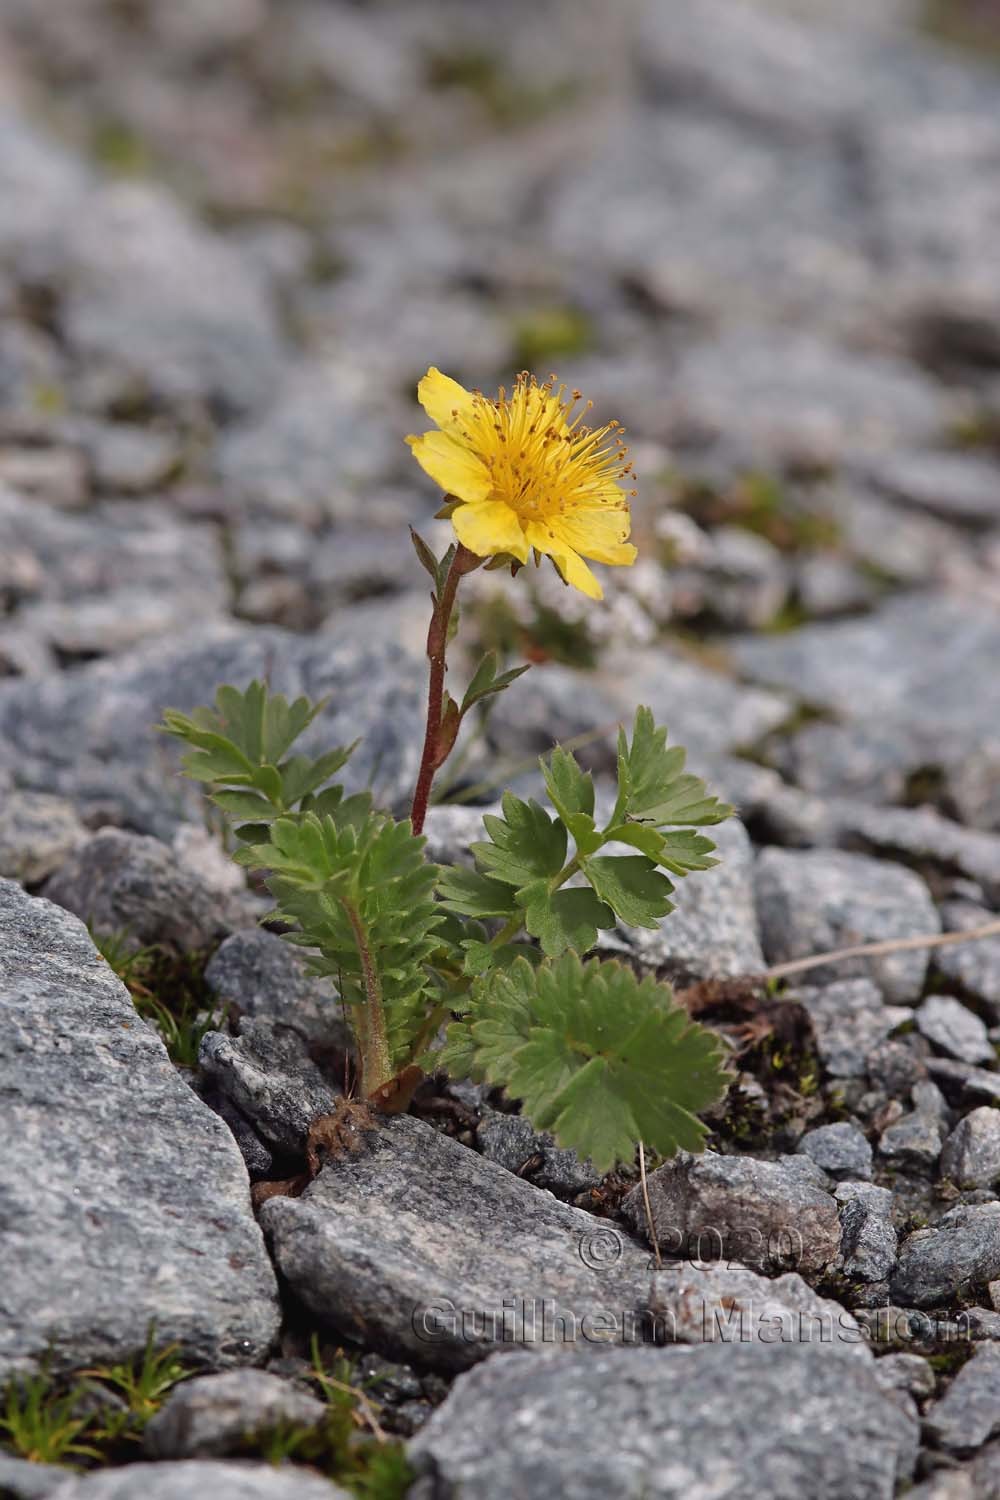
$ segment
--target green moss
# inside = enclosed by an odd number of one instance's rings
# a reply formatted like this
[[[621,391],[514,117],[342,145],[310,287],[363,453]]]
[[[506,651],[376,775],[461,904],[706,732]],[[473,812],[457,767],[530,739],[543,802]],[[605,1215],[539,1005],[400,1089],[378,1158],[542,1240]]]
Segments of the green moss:
[[[59,1389],[45,1372],[11,1382],[5,1390],[0,1408],[0,1435],[15,1455],[31,1462],[75,1467],[79,1460],[99,1458],[99,1452],[85,1441],[89,1422],[87,1417],[77,1415],[83,1388],[78,1384],[67,1389]]]
[[[45,1371],[13,1382],[0,1394],[0,1438],[11,1452],[32,1462],[79,1468],[120,1465],[139,1457],[143,1431],[172,1388],[193,1373],[180,1362],[176,1345],[157,1348],[152,1327],[142,1354],[118,1364],[79,1371],[60,1380]],[[277,1465],[301,1463],[317,1468],[361,1500],[402,1500],[414,1479],[400,1442],[382,1433],[373,1404],[355,1381],[351,1364],[338,1352],[330,1369],[323,1363],[315,1336],[313,1340],[313,1378],[326,1405],[326,1417],[315,1429],[285,1423],[247,1437],[238,1456],[261,1459]],[[94,1400],[102,1391],[107,1399]]]
[[[31,393],[31,403],[35,411],[41,416],[56,417],[64,415],[67,409],[67,400],[63,387],[53,384],[42,382],[34,386]]]
[[[499,56],[483,48],[460,44],[454,47],[431,50],[426,57],[425,74],[430,88],[439,90],[461,89],[478,99],[488,117],[496,126],[507,127],[530,124],[572,100],[579,88],[570,78],[532,86],[515,74]]]
[[[536,599],[532,599],[531,613],[515,611],[507,596],[499,593],[489,599],[468,608],[470,634],[479,652],[495,651],[501,660],[527,658],[536,663],[548,660],[582,668],[593,668],[597,661],[597,645],[584,622],[568,620]]]
[[[175,1344],[157,1349],[152,1326],[142,1354],[113,1366],[88,1369],[62,1379],[51,1377],[46,1366],[36,1375],[11,1381],[0,1399],[0,1435],[13,1453],[31,1462],[77,1467],[127,1461],[135,1456],[144,1428],[172,1387],[191,1373],[178,1358]],[[110,1399],[95,1402],[94,1395],[102,1392]]]
[[[537,369],[552,361],[576,356],[587,351],[594,342],[593,328],[589,319],[580,311],[570,306],[555,305],[536,309],[517,316],[514,321],[514,357],[518,366],[528,369]]]
[[[110,118],[97,123],[93,130],[91,140],[91,152],[98,164],[114,175],[130,177],[149,176],[154,166],[149,149],[134,129],[122,121]]]
[[[376,1409],[357,1380],[351,1362],[338,1350],[329,1369],[322,1357],[317,1336],[313,1335],[311,1343],[313,1378],[326,1405],[326,1416],[317,1426],[305,1427],[291,1423],[281,1423],[260,1434],[248,1435],[240,1456],[259,1458],[278,1466],[293,1462],[309,1464],[362,1500],[402,1500],[414,1479],[400,1441],[386,1437],[379,1426]]]
[[[710,528],[725,524],[736,525],[763,537],[784,553],[793,553],[803,550],[828,550],[836,548],[840,540],[839,529],[833,517],[794,496],[774,474],[749,470],[720,488],[698,479],[692,480],[681,474],[669,477],[675,504],[703,526]]]
[[[196,1067],[201,1039],[216,1023],[214,1016],[215,1001],[204,980],[204,969],[208,955],[197,951],[179,956],[154,946],[134,950],[125,931],[103,936],[90,931],[98,951],[129,990],[138,1013],[156,1026],[173,1061],[179,1066]]]

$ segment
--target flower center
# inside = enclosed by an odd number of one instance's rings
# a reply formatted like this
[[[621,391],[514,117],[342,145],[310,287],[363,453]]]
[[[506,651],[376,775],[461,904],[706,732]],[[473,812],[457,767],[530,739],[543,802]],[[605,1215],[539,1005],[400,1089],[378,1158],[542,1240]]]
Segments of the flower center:
[[[525,371],[518,375],[510,394],[501,386],[496,402],[475,391],[471,411],[452,413],[462,436],[488,468],[494,489],[491,498],[505,502],[525,523],[541,522],[585,508],[628,509],[628,498],[620,485],[634,474],[620,423],[613,421],[598,429],[587,426],[583,420],[593,405],[589,401],[578,408],[583,393],[575,390],[570,393],[552,377],[540,384]]]

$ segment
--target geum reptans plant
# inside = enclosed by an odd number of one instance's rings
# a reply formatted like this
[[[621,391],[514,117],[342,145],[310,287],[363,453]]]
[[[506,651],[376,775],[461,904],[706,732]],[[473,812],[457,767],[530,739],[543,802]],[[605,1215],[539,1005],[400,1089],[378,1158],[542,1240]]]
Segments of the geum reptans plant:
[[[263,877],[276,905],[272,916],[339,990],[354,1036],[354,1109],[403,1111],[424,1075],[438,1070],[503,1087],[531,1121],[605,1170],[633,1156],[638,1141],[661,1156],[701,1148],[706,1132],[697,1115],[720,1098],[728,1084],[717,1036],[691,1020],[666,986],[615,961],[585,960],[601,930],[623,925],[654,929],[671,910],[675,880],[714,866],[713,843],[696,829],[722,821],[732,810],[709,794],[647,708],[638,708],[630,732],[618,731],[616,796],[607,816],[598,816],[594,782],[569,750],[558,746],[540,762],[549,806],[505,792],[499,814],[483,816],[484,838],[471,846],[476,867],[437,867],[427,861],[422,830],[434,780],[470,711],[507,689],[527,667],[503,670],[492,653],[480,663],[460,698],[444,687],[461,579],[481,566],[519,568],[548,556],[566,583],[597,599],[601,588],[583,558],[614,565],[631,564],[629,497],[622,485],[632,473],[618,423],[590,430],[551,379],[540,385],[525,374],[493,401],[431,369],[420,383],[419,397],[437,429],[408,441],[423,468],[447,490],[443,509],[458,537],[440,557],[414,532],[416,554],[432,578],[427,724],[410,817],[399,822],[365,792],[347,795],[337,777],[355,747],[335,748],[315,760],[292,749],[324,705],[274,694],[263,682],[219,689],[214,708],[165,713],[165,729],[189,744],[184,770],[202,783],[234,828],[237,861]]]

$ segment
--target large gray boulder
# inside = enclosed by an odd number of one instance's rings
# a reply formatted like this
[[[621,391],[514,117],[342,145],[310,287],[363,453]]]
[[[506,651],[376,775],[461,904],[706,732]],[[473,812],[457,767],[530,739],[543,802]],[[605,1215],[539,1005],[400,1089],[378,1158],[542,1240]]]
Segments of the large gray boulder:
[[[53,1372],[124,1359],[141,1350],[154,1323],[156,1343],[178,1342],[186,1360],[218,1367],[253,1362],[264,1356],[277,1333],[280,1315],[274,1273],[252,1214],[246,1172],[235,1141],[222,1121],[207,1109],[177,1073],[156,1033],[137,1016],[128,992],[97,953],[82,922],[47,901],[30,897],[16,884],[0,880],[0,1095],[4,1100],[4,1149],[0,1156],[0,1380],[37,1369],[48,1356]]]
[[[274,1197],[264,1204],[260,1216],[280,1274],[312,1315],[335,1333],[377,1343],[397,1356],[448,1369],[466,1368],[500,1347],[589,1350],[654,1341],[699,1342],[728,1338],[766,1342],[777,1336],[853,1346],[860,1341],[856,1322],[840,1305],[820,1299],[795,1273],[769,1280],[739,1265],[668,1262],[657,1272],[651,1255],[615,1225],[561,1201],[410,1116],[389,1119],[367,1138],[357,1153],[327,1164],[299,1198]],[[829,1199],[833,1222],[837,1227],[836,1205]]]
[[[588,1358],[551,1354],[536,1359],[523,1354],[496,1355],[457,1381],[449,1398],[410,1445],[410,1456],[424,1476],[410,1493],[414,1500],[445,1495],[481,1500],[540,1500],[553,1495],[571,1495],[576,1500],[688,1500],[724,1496],[728,1500],[796,1500],[805,1493],[815,1500],[890,1500],[898,1481],[911,1475],[920,1431],[914,1414],[883,1393],[874,1377],[874,1361],[819,1344],[713,1345],[684,1349],[612,1349]]]

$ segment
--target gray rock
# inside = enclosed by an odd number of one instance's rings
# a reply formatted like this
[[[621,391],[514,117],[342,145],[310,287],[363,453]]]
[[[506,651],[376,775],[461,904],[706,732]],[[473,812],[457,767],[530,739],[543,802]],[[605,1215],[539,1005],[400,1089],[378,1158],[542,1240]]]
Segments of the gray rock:
[[[915,1013],[917,1028],[934,1046],[955,1058],[972,1064],[996,1061],[996,1051],[989,1039],[985,1024],[976,1014],[951,996],[935,994],[928,997]]]
[[[894,1390],[918,1398],[924,1398],[934,1393],[936,1382],[934,1369],[924,1357],[915,1354],[899,1353],[889,1353],[875,1360],[874,1373],[877,1382],[888,1395]]]
[[[33,1462],[0,1452],[0,1500],[44,1500],[54,1492],[56,1488],[67,1480],[67,1470],[60,1466]]]
[[[251,260],[235,252],[221,237],[195,223],[171,194],[147,184],[119,183],[100,189],[89,197],[87,215],[64,242],[67,284],[62,327],[76,357],[120,372],[169,400],[193,396],[241,408],[262,401],[276,385],[286,354],[276,312],[265,281]]]
[[[590,1162],[581,1159],[575,1151],[558,1148],[549,1132],[537,1134],[525,1117],[490,1110],[484,1113],[476,1132],[477,1145],[483,1156],[561,1198],[572,1198],[598,1185],[602,1178]]]
[[[928,1071],[948,1089],[959,1092],[961,1105],[975,1104],[984,1100],[1000,1104],[1000,1073],[987,1071],[964,1063],[947,1059],[929,1059]]]
[[[260,1434],[287,1422],[307,1429],[323,1422],[327,1410],[324,1403],[287,1381],[261,1370],[245,1369],[196,1377],[177,1386],[145,1427],[143,1448],[151,1459],[219,1458],[241,1451],[250,1436]]]
[[[821,1337],[852,1347],[857,1341],[856,1323],[841,1307],[818,1299],[796,1274],[768,1281],[741,1267],[666,1265],[654,1275],[651,1256],[612,1224],[565,1204],[409,1116],[386,1120],[358,1153],[325,1166],[299,1199],[270,1198],[260,1217],[282,1276],[314,1317],[340,1334],[375,1341],[393,1355],[444,1368],[465,1368],[501,1345],[522,1345],[537,1353],[554,1345],[588,1349],[658,1340],[701,1342],[734,1334],[750,1342],[762,1337],[766,1320],[783,1320],[793,1338]]]
[[[837,1204],[823,1186],[825,1175],[806,1157],[785,1157],[770,1161],[705,1152],[701,1157],[682,1153],[649,1175],[648,1191],[654,1225],[662,1253],[698,1260],[729,1259],[761,1270],[794,1268],[805,1273],[821,1271],[836,1258],[841,1243]],[[638,1232],[649,1234],[642,1187],[635,1187],[623,1201],[624,1214]]]
[[[993,1308],[970,1307],[962,1309],[961,1318],[967,1324],[971,1339],[1000,1341],[1000,1312]]]
[[[45,501],[60,510],[76,510],[86,505],[90,495],[87,468],[83,455],[77,449],[63,448],[10,447],[0,450],[0,482],[34,501]]]
[[[0,877],[12,878],[26,885],[35,885],[46,879],[87,839],[87,832],[71,805],[64,799],[47,795],[14,791],[6,794],[0,804]]]
[[[837,805],[834,810],[840,842],[932,869],[954,878],[956,872],[979,884],[990,901],[1000,904],[1000,836],[967,829],[929,808],[903,809]]]
[[[300,950],[274,933],[256,927],[231,934],[220,946],[205,969],[205,982],[219,1004],[248,1019],[269,1021],[298,1031],[307,1041],[327,1047],[344,1045],[347,1036],[341,1006],[330,981],[309,973]]]
[[[712,1494],[743,1500],[762,1493],[785,1500],[806,1492],[817,1499],[864,1495],[890,1500],[897,1480],[911,1474],[918,1441],[918,1426],[879,1387],[871,1363],[816,1346],[761,1348],[712,1346],[683,1350],[612,1349],[586,1359],[550,1354],[539,1359],[523,1354],[495,1356],[457,1381],[447,1400],[408,1448],[422,1475],[414,1494],[459,1493],[495,1500],[514,1495],[562,1494],[590,1500],[609,1495],[677,1500]],[[484,1431],[517,1431],[520,1440],[496,1451],[481,1441]]]
[[[114,661],[55,676],[41,683],[0,682],[0,766],[9,766],[23,787],[66,795],[92,820],[98,817],[169,838],[184,819],[202,821],[202,791],[175,774],[179,752],[156,728],[167,706],[187,711],[211,701],[222,682],[245,687],[253,677],[268,676],[274,691],[331,700],[299,744],[312,755],[362,736],[362,742],[342,774],[349,792],[371,785],[385,805],[405,801],[415,781],[422,736],[424,686],[404,652],[386,645],[370,646],[350,638],[295,637],[275,629],[214,626],[183,638],[145,646]]]
[[[670,741],[688,749],[692,769],[700,774],[699,758],[753,745],[788,719],[792,706],[782,695],[748,687],[658,646],[656,650],[606,653],[597,678],[614,706],[612,717],[620,716],[631,722],[638,702],[651,708],[658,723],[668,725]]]
[[[911,1092],[914,1108],[912,1112],[905,1114],[885,1129],[879,1138],[879,1152],[885,1158],[906,1167],[921,1170],[932,1168],[938,1160],[948,1128],[947,1110],[942,1095],[932,1082],[916,1084]]]
[[[910,510],[881,497],[862,484],[834,480],[824,492],[824,503],[829,513],[835,514],[842,543],[853,559],[861,566],[875,562],[881,576],[895,583],[911,587],[945,584],[953,567],[961,560],[964,540],[955,528],[922,513]]]
[[[799,1141],[797,1151],[807,1156],[822,1170],[835,1179],[870,1179],[872,1174],[872,1151],[869,1142],[857,1127],[848,1122],[839,1122],[822,1126],[806,1132]]]
[[[0,1157],[0,1187],[8,1243],[0,1302],[0,1379],[37,1367],[50,1347],[54,1372],[124,1359],[142,1350],[151,1321],[161,1342],[178,1341],[186,1359],[217,1366],[260,1360],[278,1331],[279,1311],[274,1274],[252,1215],[245,1168],[229,1132],[182,1081],[153,1030],[138,1019],[126,988],[101,960],[81,922],[46,901],[30,898],[12,882],[0,884],[0,1005],[5,1013],[3,1062],[7,1149]]]
[[[962,1188],[987,1188],[1000,1180],[1000,1109],[982,1105],[964,1117],[948,1137],[941,1151],[940,1166],[941,1175]]]
[[[935,953],[934,963],[949,980],[960,986],[961,990],[986,1005],[995,1023],[1000,1023],[1000,936],[945,948]],[[997,915],[970,901],[946,902],[942,908],[942,921],[947,931],[967,930],[986,925]]]
[[[992,665],[1000,651],[1000,626],[994,609],[966,594],[921,590],[892,599],[878,611],[862,619],[813,625],[779,636],[746,636],[729,643],[736,666],[750,678],[799,695],[805,701],[829,708],[846,719],[878,724],[881,728],[940,730],[941,725],[980,741],[995,734],[1000,701]],[[923,816],[905,810],[891,815],[901,819]],[[981,684],[982,692],[968,693],[969,680]],[[955,673],[954,662],[962,662],[962,673]]]
[[[37,256],[46,267],[56,244],[85,204],[94,187],[92,175],[80,159],[39,134],[10,109],[0,117],[0,187],[9,210],[0,237],[0,261],[25,271],[34,266],[36,276],[41,269]]]
[[[924,763],[925,757],[912,732],[880,723],[830,723],[824,720],[808,723],[781,743],[777,753],[781,769],[805,791],[826,797],[856,798],[879,803],[901,800],[906,790],[908,775]]]
[[[234,1037],[221,1032],[208,1032],[201,1040],[198,1061],[203,1072],[223,1092],[270,1146],[301,1153],[312,1122],[333,1108],[338,1090],[311,1058],[305,1041],[298,1031],[271,1021],[244,1019],[238,1023],[238,1034]]]
[[[986,1344],[959,1371],[943,1396],[930,1407],[925,1417],[928,1430],[940,1445],[950,1450],[967,1451],[980,1447],[1000,1429],[1000,1348]]]
[[[180,463],[181,453],[176,439],[166,431],[122,423],[96,423],[81,432],[82,442],[90,458],[97,487],[112,494],[137,495],[152,491],[168,480]]]
[[[698,613],[704,612],[725,629],[752,629],[765,627],[776,617],[787,599],[789,586],[786,565],[779,550],[764,537],[737,526],[722,525],[711,533],[707,554],[695,570],[675,569],[670,576],[675,612],[680,613],[679,596],[688,589],[700,602]]]
[[[995,354],[1000,333],[996,319],[997,269],[977,251],[998,209],[996,182],[983,176],[983,165],[995,159],[1000,143],[995,123],[995,104],[985,102],[985,114],[977,119],[979,107],[966,100],[963,108],[924,109],[885,123],[868,142],[867,167],[879,242],[890,279],[886,292],[908,326],[913,347],[927,360],[940,362],[957,357]]]
[[[1000,833],[1000,742],[994,737],[986,742],[962,744],[960,754],[949,758],[942,768],[942,796],[960,822],[970,827]]]
[[[30,496],[0,489],[0,550],[11,548],[14,598],[21,606],[11,622],[0,627],[0,644],[20,632],[68,661],[125,651],[148,636],[188,629],[193,616],[205,623],[223,614],[228,604],[230,589],[218,534],[204,523],[184,520],[165,506],[151,500],[141,508],[124,502],[108,503],[82,516],[62,514]]]
[[[765,965],[758,934],[757,917],[753,896],[753,849],[744,826],[735,818],[705,831],[718,848],[719,866],[678,881],[672,898],[676,906],[654,929],[617,927],[599,935],[598,953],[624,956],[675,981],[762,973]]]
[[[994,1441],[980,1450],[971,1463],[937,1469],[927,1480],[907,1492],[907,1500],[992,1500],[1000,1485],[1000,1442]],[[954,1465],[954,1455],[947,1456]]]
[[[502,816],[502,806],[500,801],[486,805],[442,804],[429,808],[424,828],[424,834],[427,840],[426,851],[428,859],[436,863],[474,865],[474,860],[469,845],[486,837],[483,821],[484,815]]]
[[[403,422],[393,427],[368,394],[358,388],[356,372],[343,370],[331,361],[296,366],[284,377],[272,406],[263,415],[232,427],[221,439],[217,454],[220,478],[258,512],[312,524],[332,519],[355,520],[361,513],[360,491],[400,463],[397,446]]]
[[[78,916],[101,936],[124,934],[133,950],[156,944],[180,956],[214,946],[230,926],[239,924],[241,914],[238,901],[227,904],[188,869],[179,864],[171,849],[156,839],[106,827],[87,839],[61,865],[44,887],[45,897]]]
[[[702,319],[725,308],[733,323],[719,333],[745,384],[744,401],[757,394],[751,370],[759,362],[756,413],[778,409],[782,354],[772,333],[770,359],[762,350],[768,339],[751,313],[766,298],[772,312],[795,318],[807,310],[813,323],[842,314],[842,301],[853,300],[871,275],[857,223],[836,208],[843,191],[841,169],[821,143],[759,138],[736,122],[695,109],[654,112],[635,109],[610,118],[588,143],[587,159],[551,185],[549,237],[558,253],[633,277],[659,307]],[[675,395],[667,410],[679,405],[693,428],[695,415],[711,435],[725,429],[728,403],[737,424],[740,414],[736,376],[727,381],[725,363],[713,367],[704,361],[699,370],[697,407]],[[673,386],[616,369],[613,374],[636,393],[633,406],[616,406],[630,427],[661,439],[675,434],[651,419]],[[834,410],[851,398],[831,352]],[[820,382],[808,358],[794,348],[787,355],[810,385]],[[725,228],[738,220],[745,227],[742,262]],[[564,375],[589,391],[589,369],[582,361]],[[825,274],[829,299],[821,313],[815,300]],[[803,398],[800,413],[818,426],[816,413]],[[794,403],[798,390],[790,378],[785,399]],[[688,375],[679,375],[676,389],[686,395]],[[733,431],[742,439],[745,427],[735,424]]]
[[[983,526],[994,523],[1000,510],[1000,469],[986,459],[973,454],[919,451],[893,454],[879,459],[871,468],[868,476],[874,485],[893,499],[958,523]]]
[[[765,955],[771,964],[865,942],[939,932],[940,919],[925,883],[913,872],[882,861],[840,851],[791,851],[770,847],[761,852],[756,865],[755,887]],[[928,963],[927,953],[919,950],[870,959],[845,959],[812,972],[811,978],[820,982],[871,974],[890,1001],[911,1003],[920,996]]]
[[[868,1058],[889,1033],[910,1017],[910,1012],[902,1006],[888,1006],[883,1002],[881,992],[869,979],[839,981],[821,989],[810,986],[792,991],[789,997],[802,1006],[809,1015],[819,1055],[826,1072],[837,1079],[863,1077],[868,1070]]]
[[[676,365],[671,419],[665,435],[682,444],[689,436],[726,438],[743,460],[764,467],[792,465],[818,467],[835,464],[849,452],[875,452],[930,439],[948,418],[939,388],[904,361],[876,355],[858,355],[804,334],[734,330],[687,350]]]
[[[914,1231],[902,1244],[898,1267],[891,1284],[892,1297],[901,1304],[920,1308],[938,1305],[1000,1276],[1000,1202],[974,1205],[958,1205],[943,1216],[935,1228]]]
[[[280,1175],[274,1170],[274,1155],[257,1133],[251,1124],[241,1113],[225,1093],[215,1086],[205,1077],[197,1077],[193,1084],[200,1096],[212,1111],[225,1121],[236,1141],[244,1160],[251,1183]]]
[[[59,1500],[134,1500],[139,1493],[147,1500],[189,1500],[192,1495],[211,1494],[214,1500],[349,1500],[348,1492],[311,1470],[292,1465],[280,1467],[262,1463],[247,1463],[212,1460],[184,1460],[175,1462],[139,1463],[95,1472],[68,1480],[58,1491]]]
[[[834,554],[816,553],[796,559],[794,567],[794,591],[801,608],[810,619],[815,619],[865,611],[875,602],[876,590],[873,580],[847,559]]]
[[[558,663],[547,663],[534,667],[505,694],[503,702],[504,713],[492,715],[487,731],[492,748],[504,757],[521,762],[533,753],[540,754],[550,751],[554,745],[605,727],[608,741],[622,711],[620,705],[600,676],[582,672]],[[585,747],[578,753],[582,763],[592,765],[595,754],[602,755],[600,747]],[[606,748],[602,753],[606,769],[614,764]],[[634,714],[637,697],[628,711],[630,717]]]
[[[845,1275],[863,1282],[883,1282],[891,1275],[897,1261],[898,1239],[892,1223],[892,1192],[868,1182],[841,1182],[834,1188],[834,1196],[839,1205],[842,1238],[841,1243],[842,1268]]]

